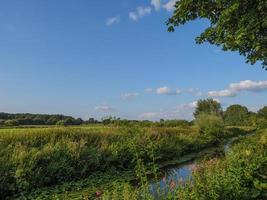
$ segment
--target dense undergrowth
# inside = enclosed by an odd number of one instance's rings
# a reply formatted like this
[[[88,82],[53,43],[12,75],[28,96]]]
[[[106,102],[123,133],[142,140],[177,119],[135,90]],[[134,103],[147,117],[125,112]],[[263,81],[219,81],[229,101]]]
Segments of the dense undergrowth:
[[[251,200],[255,199],[259,200],[263,200],[267,198],[267,130],[262,130],[252,136],[248,136],[238,141],[224,157],[216,157],[202,161],[195,166],[193,170],[193,178],[184,182],[174,182],[172,181],[166,184],[166,188],[159,188],[158,193],[159,199],[180,200],[226,200]],[[143,185],[143,190],[137,189],[126,183],[122,185],[118,185],[110,191],[106,192],[101,198],[104,199],[125,200],[131,197],[131,199],[142,199],[146,200],[151,199],[155,199],[151,194],[147,185]]]
[[[97,172],[104,172],[108,170],[121,171],[136,170],[137,166],[144,169],[136,171],[146,171],[155,172],[156,168],[155,166],[161,162],[180,157],[191,152],[195,152],[206,147],[211,146],[217,143],[221,140],[241,133],[238,128],[224,129],[215,128],[216,134],[215,136],[208,126],[209,132],[199,126],[194,126],[163,128],[157,127],[153,128],[145,128],[137,126],[115,128],[117,127],[104,127],[56,128],[10,129],[4,129],[0,130],[0,189],[1,197],[4,198],[14,195],[18,196],[22,194],[30,192],[43,187],[61,184],[67,182],[79,180],[87,178]],[[135,175],[140,178],[144,175],[140,172]]]

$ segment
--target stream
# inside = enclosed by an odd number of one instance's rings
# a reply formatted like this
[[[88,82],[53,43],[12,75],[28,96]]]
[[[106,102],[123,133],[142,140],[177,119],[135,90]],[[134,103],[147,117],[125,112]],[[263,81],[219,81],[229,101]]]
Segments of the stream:
[[[243,135],[229,139],[226,143],[222,144],[217,147],[209,148],[202,151],[200,155],[191,155],[192,159],[182,164],[175,165],[167,167],[162,169],[162,173],[163,175],[161,179],[160,180],[156,180],[150,181],[149,187],[151,193],[155,199],[161,199],[162,193],[163,191],[163,194],[167,192],[170,188],[183,183],[184,181],[192,179],[192,172],[194,169],[196,165],[197,161],[202,159],[207,155],[211,156],[213,151],[213,157],[215,157],[214,152],[218,151],[216,152],[226,153],[231,150],[231,147],[234,142],[240,138],[245,136],[252,135],[253,133],[251,134]],[[160,195],[159,193],[160,190]]]

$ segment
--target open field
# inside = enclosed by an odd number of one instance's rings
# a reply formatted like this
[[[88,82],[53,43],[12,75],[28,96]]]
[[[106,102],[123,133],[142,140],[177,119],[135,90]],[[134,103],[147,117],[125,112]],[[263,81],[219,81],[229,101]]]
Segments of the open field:
[[[2,196],[6,196],[18,195],[34,191],[43,187],[58,185],[69,182],[85,179],[97,173],[110,171],[121,172],[131,171],[137,179],[144,175],[135,170],[144,170],[153,173],[159,165],[165,162],[177,159],[187,154],[218,144],[223,140],[235,136],[244,132],[250,132],[252,128],[246,128],[240,129],[231,127],[221,131],[219,136],[215,136],[202,134],[196,126],[179,127],[151,127],[149,128],[137,126],[127,127],[120,127],[98,125],[94,126],[31,128],[18,128],[0,129],[0,180],[1,184],[0,188]]]

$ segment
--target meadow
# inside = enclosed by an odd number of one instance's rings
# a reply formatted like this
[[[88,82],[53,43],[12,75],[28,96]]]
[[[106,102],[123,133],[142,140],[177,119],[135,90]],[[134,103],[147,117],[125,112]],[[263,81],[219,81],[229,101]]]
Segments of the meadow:
[[[2,198],[10,198],[21,197],[41,188],[49,187],[87,179],[93,176],[100,182],[106,178],[111,179],[113,173],[131,174],[128,176],[142,184],[142,179],[149,174],[157,174],[160,166],[171,161],[175,161],[187,154],[200,151],[202,149],[216,145],[226,139],[243,133],[252,131],[252,128],[231,128],[218,127],[205,134],[201,132],[199,126],[191,125],[187,125],[175,127],[142,127],[137,125],[129,126],[115,126],[94,125],[90,126],[62,127],[24,128],[8,128],[0,129],[0,190]],[[116,179],[118,175],[112,178]],[[216,135],[212,134],[216,131]]]
[[[181,120],[161,120],[156,122],[148,121],[123,120],[111,117],[98,121],[90,119],[85,121],[60,115],[2,114],[2,125],[0,129],[0,191],[2,199],[115,199],[204,199],[264,199],[266,188],[266,149],[267,107],[260,109],[257,113],[249,112],[246,107],[239,105],[229,106],[224,112],[219,103],[211,99],[199,101],[194,114],[195,119],[191,121]],[[179,168],[189,162],[193,162],[186,166],[187,173],[182,180],[175,180],[168,176],[162,179],[165,169],[175,165]],[[154,193],[151,189],[151,183],[164,182],[165,188],[160,185],[154,185]],[[232,147],[233,140],[237,144]]]

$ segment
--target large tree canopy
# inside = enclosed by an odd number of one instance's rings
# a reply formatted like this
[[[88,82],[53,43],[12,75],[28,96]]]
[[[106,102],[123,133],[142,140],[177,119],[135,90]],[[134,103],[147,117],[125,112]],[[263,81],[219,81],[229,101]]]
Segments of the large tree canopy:
[[[223,115],[225,123],[228,125],[238,126],[239,125],[248,125],[249,113],[248,109],[244,106],[239,105],[235,104],[237,105],[232,105],[227,108]]]
[[[174,27],[184,24],[189,21],[195,20],[199,18],[202,19],[209,19],[210,24],[200,36],[195,39],[197,43],[209,42],[210,43],[219,46],[224,50],[238,51],[239,53],[247,58],[247,62],[254,64],[258,61],[262,62],[263,68],[267,69],[267,0],[178,0],[175,5],[175,10],[172,17],[168,20],[167,25],[169,26],[168,31],[174,31]]]
[[[223,112],[222,109],[221,104],[214,100],[209,98],[209,99],[200,100],[197,102],[197,106],[194,112],[194,117],[197,118],[200,114],[215,115],[219,116],[221,117]]]

